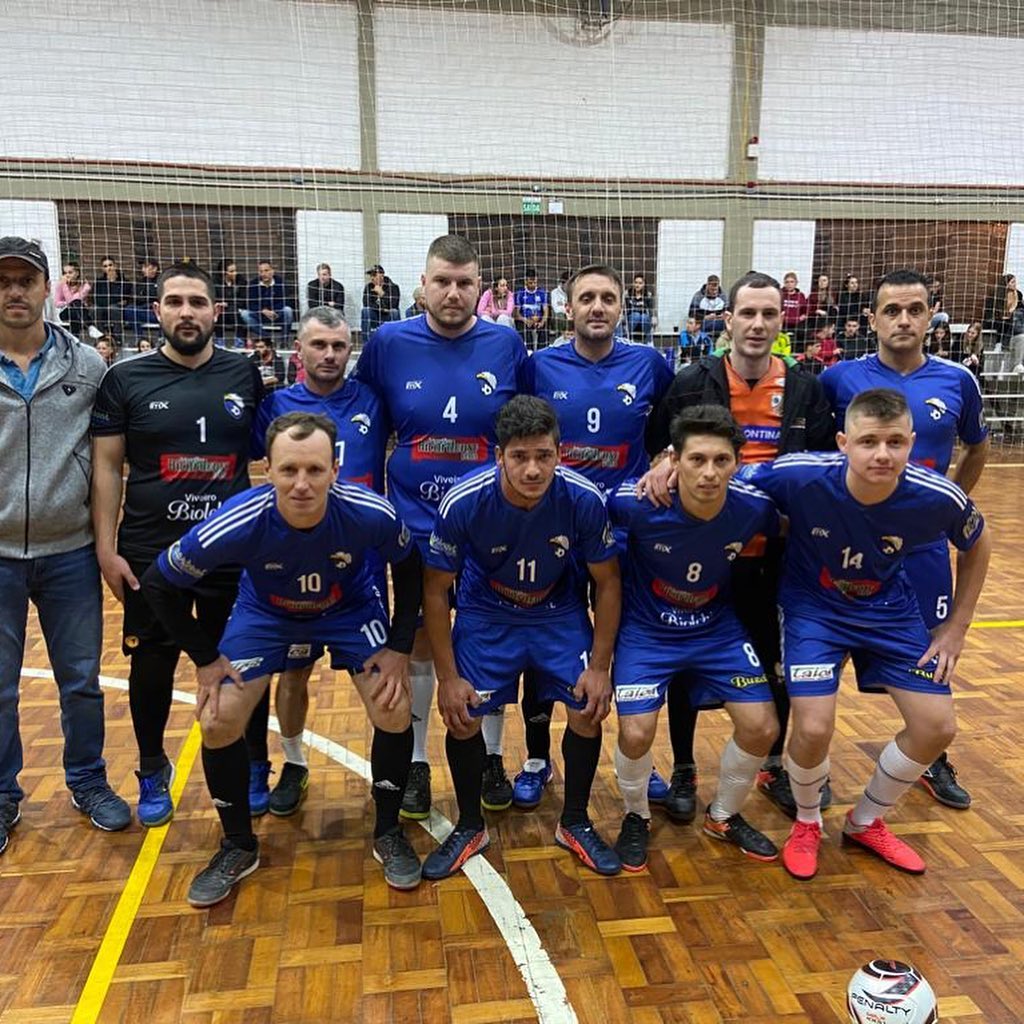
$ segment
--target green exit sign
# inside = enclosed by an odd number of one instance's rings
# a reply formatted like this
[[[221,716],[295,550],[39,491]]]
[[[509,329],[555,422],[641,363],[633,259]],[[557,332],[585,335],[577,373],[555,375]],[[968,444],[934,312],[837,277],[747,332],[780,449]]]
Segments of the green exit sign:
[[[541,214],[542,202],[540,198],[527,197],[522,198],[522,213],[525,215],[537,215]]]

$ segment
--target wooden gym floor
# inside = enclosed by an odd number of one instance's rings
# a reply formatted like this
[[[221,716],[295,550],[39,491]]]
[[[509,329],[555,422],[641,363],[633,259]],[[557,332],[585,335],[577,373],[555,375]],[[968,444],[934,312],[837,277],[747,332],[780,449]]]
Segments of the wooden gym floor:
[[[26,750],[24,815],[0,864],[0,1024],[75,1021],[212,1024],[349,1021],[379,1024],[485,1024],[492,1021],[672,1024],[843,1022],[845,984],[856,966],[877,954],[907,959],[920,968],[938,993],[943,1024],[1014,1024],[1024,1019],[1024,565],[1019,555],[1024,463],[1012,452],[987,470],[976,496],[996,534],[996,553],[975,630],[971,632],[956,686],[961,731],[952,756],[976,803],[968,813],[945,809],[915,789],[890,820],[924,854],[930,869],[922,878],[902,875],[863,852],[848,852],[837,844],[842,814],[858,795],[874,757],[897,728],[889,701],[844,692],[832,758],[837,806],[826,815],[827,841],[818,878],[806,884],[670,821],[655,809],[650,870],[609,880],[588,873],[551,841],[561,790],[560,772],[538,810],[491,816],[492,850],[465,875],[404,894],[388,890],[370,853],[371,810],[365,774],[369,735],[362,711],[344,677],[314,676],[310,728],[316,735],[309,799],[295,818],[261,820],[262,865],[224,904],[202,913],[186,905],[187,884],[216,848],[218,828],[202,779],[191,706],[176,700],[167,740],[182,795],[175,820],[164,829],[101,835],[71,808],[62,779],[58,711],[44,647],[34,623],[25,661],[20,722]],[[116,607],[109,599],[106,618],[107,750],[111,781],[134,807],[136,765]],[[607,838],[614,839],[621,814],[612,768],[615,716],[609,719],[592,811]],[[702,799],[711,796],[726,728],[722,713],[703,715],[698,735]],[[438,720],[431,737],[436,810],[454,814]],[[744,808],[749,818],[781,844],[790,823],[756,793]],[[511,775],[523,755],[521,723],[515,710],[507,718],[505,760]],[[664,773],[672,765],[663,725],[655,760]],[[407,827],[421,855],[435,842],[423,828]],[[183,697],[194,692],[192,672],[184,660],[178,678]]]

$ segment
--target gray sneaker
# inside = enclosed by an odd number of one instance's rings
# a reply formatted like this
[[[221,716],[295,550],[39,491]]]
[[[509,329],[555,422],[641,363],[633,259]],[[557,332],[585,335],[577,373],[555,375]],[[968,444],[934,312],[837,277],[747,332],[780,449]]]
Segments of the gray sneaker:
[[[0,803],[0,855],[4,852],[9,844],[10,834],[20,819],[20,807],[17,801],[5,800]]]
[[[373,856],[383,867],[385,880],[390,887],[401,890],[413,889],[419,885],[422,871],[420,860],[400,826],[391,830],[375,840],[373,847]]]
[[[129,805],[112,790],[105,780],[95,785],[72,791],[72,803],[75,808],[89,817],[91,822],[96,828],[106,831],[121,831],[130,824],[132,816]]]
[[[207,867],[200,872],[193,880],[188,891],[187,899],[190,905],[199,908],[211,906],[226,898],[236,883],[256,870],[259,865],[259,847],[251,851],[245,850],[233,844],[228,839],[222,839],[221,848],[214,856]]]

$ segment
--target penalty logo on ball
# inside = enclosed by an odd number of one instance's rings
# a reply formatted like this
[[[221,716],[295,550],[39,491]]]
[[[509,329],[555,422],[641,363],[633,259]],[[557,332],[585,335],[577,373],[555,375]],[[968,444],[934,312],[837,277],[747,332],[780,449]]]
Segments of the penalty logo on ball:
[[[930,985],[914,967],[896,960],[876,959],[858,969],[850,980],[847,991],[847,1007],[851,1024],[938,1024],[939,1019],[936,998]]]

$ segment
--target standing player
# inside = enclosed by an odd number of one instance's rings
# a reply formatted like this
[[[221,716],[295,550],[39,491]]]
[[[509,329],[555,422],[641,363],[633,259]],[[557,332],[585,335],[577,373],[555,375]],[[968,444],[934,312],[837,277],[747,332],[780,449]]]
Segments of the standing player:
[[[298,356],[305,371],[305,381],[266,396],[257,413],[252,442],[253,458],[262,458],[266,454],[264,441],[270,422],[288,412],[307,412],[327,416],[334,424],[337,432],[336,451],[340,480],[362,484],[383,494],[385,452],[390,428],[377,395],[366,385],[345,376],[352,345],[350,330],[341,312],[326,305],[310,309],[300,320],[297,341]],[[288,816],[297,811],[308,790],[309,772],[302,741],[308,709],[308,680],[312,665],[298,671],[288,671],[278,678],[274,707],[279,721],[285,761],[279,781],[270,794],[269,809],[276,816]],[[386,600],[386,573],[378,563],[378,587]]]
[[[734,725],[734,734],[722,753],[718,792],[706,811],[703,831],[712,837],[736,844],[743,853],[761,861],[773,860],[779,852],[772,842],[746,822],[739,811],[779,730],[767,677],[752,643],[731,608],[730,585],[733,562],[754,536],[777,536],[780,519],[768,496],[732,479],[745,435],[722,406],[696,406],[683,411],[671,422],[672,461],[677,481],[673,502],[667,509],[637,500],[634,483],[625,483],[614,493],[608,506],[613,524],[625,533],[623,619],[616,643],[613,676],[620,733],[614,761],[626,811],[616,849],[626,870],[639,871],[646,865],[650,822],[647,790],[658,714],[670,687],[685,688],[694,707],[725,707]]]
[[[387,466],[388,494],[424,554],[439,503],[453,483],[468,471],[493,461],[494,418],[504,403],[522,389],[526,354],[521,340],[513,329],[478,319],[475,314],[480,289],[479,258],[474,248],[461,236],[446,235],[432,241],[421,280],[427,313],[422,317],[382,324],[365,345],[354,375],[379,394],[398,440]],[[410,663],[414,738],[413,762],[402,810],[404,817],[423,819],[430,811],[430,773],[426,750],[427,726],[434,693],[434,672],[429,641],[422,629],[417,636]]]
[[[165,339],[160,349],[146,358],[116,363],[103,378],[92,420],[93,454],[92,511],[100,569],[113,594],[124,605],[123,652],[130,660],[129,701],[140,757],[138,818],[145,827],[163,824],[174,815],[169,790],[173,770],[164,749],[164,734],[171,706],[174,672],[181,651],[160,625],[139,591],[138,579],[158,554],[194,524],[203,520],[224,501],[247,488],[250,432],[263,389],[257,368],[243,356],[213,346],[216,312],[213,283],[205,272],[190,263],[168,267],[158,277],[155,311]],[[238,570],[230,567],[210,576],[195,592],[197,607],[207,629],[219,637],[237,594]],[[122,466],[126,460],[129,468],[123,515],[118,529],[122,492]],[[264,762],[266,728],[264,711],[262,723]]]
[[[328,647],[334,668],[347,669],[374,725],[371,760],[376,819],[373,851],[390,886],[406,890],[420,883],[420,863],[399,824],[398,813],[412,746],[407,664],[422,592],[422,563],[406,529],[386,500],[359,485],[337,484],[336,435],[328,417],[292,412],[272,422],[266,438],[269,484],[241,493],[163,552],[142,577],[146,595],[168,632],[197,665],[197,716],[203,731],[203,769],[225,833],[219,851],[193,881],[187,898],[192,905],[205,908],[225,898],[235,883],[256,869],[260,855],[248,808],[248,755],[242,734],[254,706],[267,689],[271,674],[311,665]],[[195,588],[207,574],[225,565],[241,565],[244,570],[232,616],[219,641],[191,614],[191,602],[181,592]],[[391,627],[367,555],[372,551],[393,564],[396,612]]]
[[[957,485],[931,470],[907,464],[914,438],[908,404],[900,391],[875,388],[858,394],[847,407],[844,431],[837,436],[841,454],[795,454],[752,469],[749,478],[773,498],[790,519],[787,558],[780,593],[786,675],[793,715],[787,765],[798,816],[783,850],[783,865],[797,879],[814,876],[821,839],[820,791],[829,772],[828,749],[834,726],[838,685],[843,664],[851,655],[860,690],[890,693],[905,726],[881,752],[873,776],[844,823],[843,837],[870,850],[894,867],[921,874],[926,866],[916,852],[887,829],[882,819],[954,737],[956,726],[950,684],[983,584],[992,544],[980,513]],[[947,619],[930,635],[903,567],[906,553],[947,536],[960,551],[955,592]]]
[[[840,423],[851,400],[860,391],[882,387],[894,388],[905,394],[916,431],[911,460],[946,475],[957,439],[965,445],[951,479],[968,495],[980,479],[990,445],[978,380],[966,367],[925,353],[922,346],[932,317],[927,279],[916,271],[903,269],[891,272],[881,279],[868,320],[878,337],[878,352],[863,359],[838,363],[819,378]],[[925,547],[908,553],[905,567],[929,630],[935,630],[949,615],[953,586],[948,542],[941,538]],[[944,750],[921,776],[920,785],[938,801],[955,809],[967,809],[972,797],[958,782],[956,772]]]
[[[517,701],[519,673],[531,668],[537,673],[539,697],[565,703],[568,723],[563,740],[566,797],[554,839],[591,869],[605,875],[618,874],[622,863],[597,832],[588,817],[589,797],[601,750],[601,723],[608,714],[611,694],[609,668],[620,609],[621,590],[615,540],[600,490],[574,471],[558,466],[558,424],[551,406],[541,399],[521,394],[503,407],[496,421],[497,463],[465,476],[442,500],[430,539],[424,586],[424,617],[438,670],[438,705],[447,728],[446,751],[460,813],[455,829],[424,862],[423,876],[435,880],[449,876],[490,843],[480,806],[485,751],[479,719],[494,707]],[[594,627],[590,623],[579,566],[585,564],[595,582]],[[453,633],[447,594],[458,575],[457,612]]]

